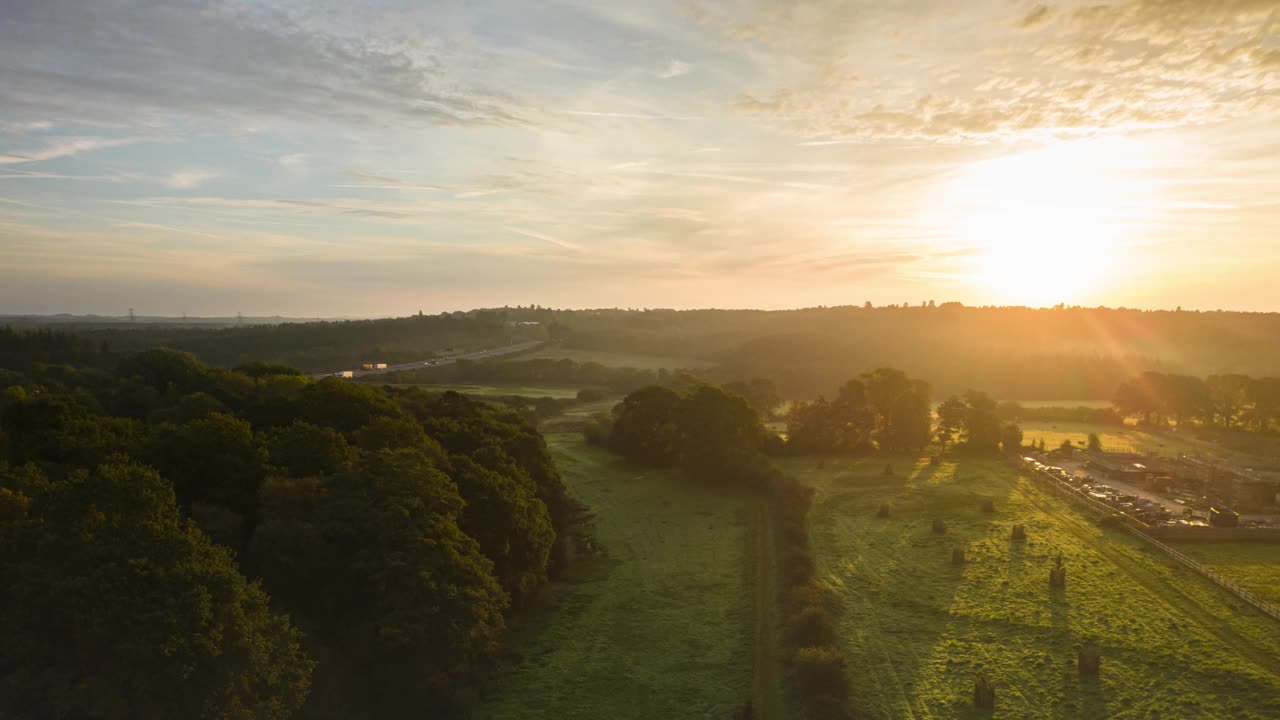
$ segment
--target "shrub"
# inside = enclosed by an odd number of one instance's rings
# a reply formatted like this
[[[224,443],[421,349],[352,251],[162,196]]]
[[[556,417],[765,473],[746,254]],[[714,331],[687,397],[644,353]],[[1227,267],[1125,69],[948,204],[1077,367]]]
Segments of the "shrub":
[[[575,399],[579,402],[595,402],[602,401],[605,397],[603,391],[593,388],[585,388],[578,391]]]
[[[837,650],[828,646],[807,646],[797,650],[794,657],[795,668],[800,692],[806,697],[827,695],[842,699],[846,696],[847,688],[845,680],[845,657]]]
[[[823,607],[815,605],[798,606],[786,623],[786,636],[789,643],[798,647],[835,645],[837,634],[835,619],[830,611]]]

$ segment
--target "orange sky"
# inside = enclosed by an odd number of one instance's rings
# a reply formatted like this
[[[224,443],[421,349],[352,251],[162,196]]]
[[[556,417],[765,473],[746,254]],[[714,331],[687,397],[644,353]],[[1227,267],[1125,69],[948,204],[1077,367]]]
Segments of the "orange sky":
[[[1280,301],[1280,12],[1274,0],[1150,0],[1076,3],[982,2],[586,2],[303,3],[236,0],[201,7],[176,0],[103,0],[99,3],[19,2],[0,25],[0,314],[36,312],[195,314],[381,315],[533,302],[557,306],[767,307],[958,300],[972,304],[1068,304],[1278,310]]]

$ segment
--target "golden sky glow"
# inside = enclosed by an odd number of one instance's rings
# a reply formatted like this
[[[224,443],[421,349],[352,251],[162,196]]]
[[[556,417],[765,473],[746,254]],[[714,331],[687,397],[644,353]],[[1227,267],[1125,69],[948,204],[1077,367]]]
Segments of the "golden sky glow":
[[[173,0],[17,1],[0,24],[0,312],[280,313],[298,315],[379,315],[491,305],[765,307],[958,300],[973,303],[1280,309],[1280,10],[1274,0],[1096,0],[1059,3],[929,0],[898,2],[710,0],[644,2],[327,2],[229,0],[203,5]]]

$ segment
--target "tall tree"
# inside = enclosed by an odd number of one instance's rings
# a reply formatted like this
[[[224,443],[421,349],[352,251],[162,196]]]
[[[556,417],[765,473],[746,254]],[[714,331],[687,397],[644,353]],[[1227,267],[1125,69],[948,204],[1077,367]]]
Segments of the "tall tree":
[[[1248,400],[1250,380],[1247,376],[1238,374],[1210,375],[1205,382],[1208,388],[1209,404],[1212,410],[1212,420],[1226,428],[1232,428],[1242,416]]]
[[[881,449],[892,451],[908,451],[917,450],[927,445],[932,434],[930,386],[922,380],[913,380],[900,370],[892,368],[879,368],[862,376],[869,407],[875,417],[876,439]]]
[[[202,718],[211,720],[291,717],[307,695],[312,662],[300,651],[298,633],[285,618],[271,612],[266,594],[239,574],[227,551],[216,546],[179,514],[171,487],[153,471],[136,465],[112,464],[50,483],[30,471],[0,472],[0,642],[0,715],[18,718]]]
[[[672,465],[679,457],[678,433],[674,421],[677,407],[681,404],[681,396],[669,388],[658,386],[650,386],[631,393],[622,402],[616,416],[610,442],[610,448],[634,462],[658,466]]]
[[[967,423],[968,405],[958,397],[953,395],[939,405],[936,412],[938,419],[935,435],[944,450],[958,438],[963,431]]]
[[[763,438],[763,429],[758,416],[743,398],[709,385],[703,385],[682,399],[674,417],[682,462],[695,471],[713,473],[741,465],[759,454]]]
[[[323,639],[364,669],[363,682],[370,695],[365,699],[375,711],[392,696],[403,702],[439,702],[458,679],[493,654],[504,625],[503,614],[508,602],[477,542],[457,526],[465,505],[455,483],[418,450],[400,449],[365,452],[352,468],[323,481],[269,488],[254,551],[268,587],[311,621]]]
[[[1002,438],[1002,426],[997,411],[997,403],[985,393],[973,390],[965,392],[964,400],[967,407],[965,419],[964,437],[966,446],[973,451],[988,453],[995,452],[999,446]]]

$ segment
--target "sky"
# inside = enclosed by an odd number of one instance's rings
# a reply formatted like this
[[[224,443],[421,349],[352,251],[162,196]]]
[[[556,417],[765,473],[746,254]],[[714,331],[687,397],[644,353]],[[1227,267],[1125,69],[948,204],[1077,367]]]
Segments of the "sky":
[[[379,316],[533,303],[557,307],[787,307],[956,301],[985,304],[1280,310],[1280,1],[1271,0],[1091,0],[1087,2],[786,0],[297,1],[293,0],[0,0],[0,313],[208,315]]]

